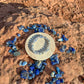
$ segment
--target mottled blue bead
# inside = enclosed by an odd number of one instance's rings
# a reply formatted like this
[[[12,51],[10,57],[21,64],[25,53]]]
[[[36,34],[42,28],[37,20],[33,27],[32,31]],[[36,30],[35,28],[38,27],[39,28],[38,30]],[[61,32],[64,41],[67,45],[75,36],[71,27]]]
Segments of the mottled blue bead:
[[[12,47],[13,47],[13,44],[10,44],[7,46]]]
[[[26,70],[22,70],[20,74],[20,77],[26,79],[30,76],[29,75],[27,71]]]
[[[28,66],[31,66],[32,64],[33,63],[29,63]]]
[[[36,68],[34,66],[30,66],[30,70],[34,71],[33,70]]]
[[[32,78],[35,78],[35,73],[33,73],[32,76]]]
[[[61,39],[58,39],[58,41],[64,41],[63,38],[59,38]]]
[[[21,36],[18,32],[17,36],[20,37]]]
[[[64,83],[64,79],[60,79],[60,83]]]
[[[75,54],[76,51],[73,47],[72,49],[72,53]]]
[[[30,80],[34,77],[31,76],[29,76],[28,79]]]
[[[20,61],[19,64],[20,66],[24,66],[28,64],[27,63],[26,61]]]
[[[65,50],[61,49],[60,48],[60,52],[65,52]]]
[[[59,36],[59,34],[57,32],[57,36]]]
[[[47,63],[45,62],[43,62],[43,65],[47,65]]]
[[[51,31],[50,27],[48,27],[47,30],[50,31]]]
[[[19,56],[20,54],[20,52],[16,51],[12,54],[15,56]]]
[[[35,72],[36,75],[39,75],[40,72],[39,69],[36,69]]]
[[[45,67],[43,64],[41,68],[40,67],[40,72],[44,72],[42,71],[46,68]]]
[[[38,28],[36,28],[35,30],[34,28],[34,33],[37,33],[38,32]]]
[[[57,79],[56,84],[60,84],[60,80],[58,80]]]
[[[70,53],[70,50],[67,50],[66,53]]]
[[[12,41],[10,40],[6,42],[6,45],[9,46],[9,44],[12,44]]]
[[[55,76],[57,79],[63,76],[60,74],[56,74]]]
[[[20,25],[22,26],[18,27],[19,30],[23,30],[24,28],[24,26]]]
[[[68,41],[68,37],[67,39],[65,36],[64,41]]]
[[[55,77],[56,72],[54,71],[52,72],[51,73],[51,77]]]
[[[53,35],[56,35],[56,31],[53,31]]]
[[[56,67],[56,71],[59,75],[60,71],[59,67]]]
[[[36,27],[36,25],[32,25],[32,28],[35,29]]]
[[[11,49],[7,52],[12,53],[13,50]]]
[[[23,29],[24,32],[28,32],[30,31],[26,28],[27,29]]]
[[[40,69],[42,66],[42,62],[39,62],[36,66],[36,68]]]
[[[14,39],[12,41],[13,44],[16,43],[17,39],[15,36]]]
[[[57,80],[57,78],[52,78],[52,82],[56,82]]]
[[[50,80],[49,84],[53,84],[52,80],[51,82]]]
[[[52,65],[58,64],[55,62],[51,62]]]
[[[47,26],[45,25],[43,25],[44,29],[47,29]]]
[[[41,24],[37,24],[38,28],[39,27],[43,26]]]
[[[42,28],[38,28],[38,32],[44,32],[44,29]]]

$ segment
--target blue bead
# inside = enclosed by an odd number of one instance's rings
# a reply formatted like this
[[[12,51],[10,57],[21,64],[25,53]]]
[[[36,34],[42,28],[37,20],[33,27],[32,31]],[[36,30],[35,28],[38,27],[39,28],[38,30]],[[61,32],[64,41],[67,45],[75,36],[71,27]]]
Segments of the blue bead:
[[[7,52],[12,53],[13,50],[11,49]]]
[[[35,29],[36,27],[36,25],[32,25],[32,28]]]
[[[53,84],[52,80],[51,82],[50,80],[49,84]]]
[[[41,68],[40,67],[40,72],[44,72],[42,71],[46,68],[45,67],[43,64]]]
[[[27,63],[26,61],[20,61],[19,64],[20,66],[24,66],[28,64]]]
[[[16,43],[17,39],[15,36],[14,39],[12,41],[13,44]]]
[[[56,70],[59,75],[60,71],[59,67],[56,67]]]
[[[66,53],[70,53],[70,50],[67,50]]]
[[[10,40],[6,42],[6,45],[9,46],[9,44],[12,44],[12,41]]]
[[[40,72],[39,69],[36,69],[35,72],[36,75],[39,75]]]
[[[30,30],[26,29],[23,29],[24,32],[28,32]]]
[[[42,28],[38,28],[38,32],[44,32],[44,29]]]
[[[29,63],[28,66],[31,66],[32,64],[33,63]]]
[[[56,74],[55,76],[57,79],[63,76],[60,74]]]
[[[62,71],[60,71],[60,74],[63,75],[65,73]]]
[[[45,25],[43,25],[44,29],[47,29],[47,26]]]
[[[38,28],[37,27],[34,31],[34,33],[37,33],[38,32]]]
[[[53,31],[53,35],[56,35],[56,31]]]
[[[64,80],[62,79],[60,79],[60,83],[64,83]]]
[[[47,65],[47,63],[45,62],[43,62],[43,65]]]
[[[57,32],[57,36],[59,36],[59,34]]]
[[[57,80],[57,78],[52,78],[52,82],[56,82]]]
[[[12,54],[15,56],[19,56],[20,54],[20,52],[16,51]]]
[[[36,68],[40,69],[42,66],[42,61],[40,64],[39,62],[36,66]]]
[[[68,41],[68,37],[67,39],[65,36],[64,41]]]
[[[7,46],[12,47],[13,47],[13,44],[10,44]]]
[[[65,50],[61,49],[60,48],[60,52],[65,52]]]
[[[51,62],[52,65],[58,64],[55,62]]]
[[[41,24],[37,24],[38,28],[39,27],[43,26]]]
[[[57,79],[56,84],[60,84],[60,80],[58,80]]]
[[[50,31],[51,31],[50,27],[48,27],[47,30]]]
[[[27,79],[29,76],[28,72],[26,70],[22,70],[20,76],[22,78]]]
[[[35,78],[35,74],[33,72],[32,77],[33,78]]]
[[[23,30],[24,28],[24,26],[20,25],[22,26],[18,27],[19,30]]]
[[[30,70],[34,71],[33,70],[36,68],[34,66],[30,66]]]
[[[55,73],[56,74],[54,70],[51,74],[51,77],[55,77]]]
[[[62,38],[65,38],[65,35],[62,35]]]
[[[17,36],[20,37],[21,36],[18,32]]]
[[[31,73],[32,75],[33,71],[29,69],[28,71],[30,75]]]
[[[63,38],[59,38],[61,39],[58,39],[58,41],[64,41]]]

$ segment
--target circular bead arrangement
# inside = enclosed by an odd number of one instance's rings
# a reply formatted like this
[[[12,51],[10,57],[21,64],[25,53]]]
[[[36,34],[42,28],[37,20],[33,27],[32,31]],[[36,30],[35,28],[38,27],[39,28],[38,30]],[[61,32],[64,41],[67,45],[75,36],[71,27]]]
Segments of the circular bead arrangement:
[[[29,66],[29,70],[28,71],[24,70],[21,71],[20,76],[21,78],[25,79],[29,79],[30,80],[34,78],[35,78],[35,76],[39,75],[44,70],[46,65],[47,65],[46,60],[40,61],[34,60],[34,63],[28,63],[25,61],[20,61],[19,64],[21,66]],[[35,24],[33,25],[29,27],[29,26],[26,28],[23,26],[22,25],[18,27],[19,30],[23,30],[23,32],[29,32],[30,29],[33,30],[33,28],[35,33],[39,32],[43,32],[43,34],[45,29],[46,29],[50,32],[54,34],[52,35],[56,35],[59,36],[58,32],[57,34],[56,31],[54,29],[50,29],[50,27],[48,27],[45,25],[37,24]],[[53,79],[49,82],[44,83],[47,84],[53,84],[55,82],[57,84],[64,83],[64,80],[61,78],[64,73],[64,72],[59,69],[59,67],[56,67],[56,71],[51,72],[51,74],[50,74],[52,78]],[[6,42],[6,45],[9,47],[11,47],[10,51],[9,49],[9,53],[10,53],[15,56],[21,55],[20,54],[20,53],[16,47],[15,42],[16,44],[17,38],[16,37],[12,40],[10,40]],[[72,47],[69,47],[67,51],[66,49],[66,45],[62,45],[59,50],[61,52],[63,52],[75,54],[76,50]],[[58,56],[59,55],[55,54],[51,56],[50,59],[52,65],[59,64],[60,63],[58,57]],[[61,42],[59,41],[65,42],[63,41],[68,41],[68,39],[64,36],[66,35],[62,35],[62,37],[56,40],[58,41]],[[38,51],[34,50],[33,49],[33,45],[31,49],[31,51],[32,51],[36,53],[40,52],[41,51],[44,51],[44,47],[41,49],[40,50],[40,51],[36,50]],[[48,42],[47,38],[45,38],[45,41],[47,41],[47,44],[43,44],[45,45],[43,46],[48,45],[49,40]],[[16,35],[19,37],[22,35],[18,34]],[[43,37],[41,36],[40,36],[41,38]],[[34,40],[35,41],[38,39]],[[32,46],[33,44],[31,43]]]

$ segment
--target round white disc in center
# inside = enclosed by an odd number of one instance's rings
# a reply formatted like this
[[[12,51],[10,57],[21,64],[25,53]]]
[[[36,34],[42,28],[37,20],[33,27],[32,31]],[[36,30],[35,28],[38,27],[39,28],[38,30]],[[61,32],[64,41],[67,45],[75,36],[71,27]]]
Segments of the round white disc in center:
[[[45,43],[45,39],[43,38],[37,37],[39,38],[34,39],[36,40],[33,44],[33,49],[35,50],[39,50],[43,48],[41,47],[43,47]]]

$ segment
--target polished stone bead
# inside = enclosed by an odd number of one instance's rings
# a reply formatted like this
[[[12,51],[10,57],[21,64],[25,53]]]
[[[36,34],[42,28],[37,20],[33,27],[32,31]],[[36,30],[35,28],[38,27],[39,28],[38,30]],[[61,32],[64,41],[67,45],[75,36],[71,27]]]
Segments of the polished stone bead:
[[[7,52],[12,53],[14,51],[11,49]]]
[[[39,27],[43,26],[41,24],[37,24],[38,28]]]
[[[40,72],[43,72],[44,68],[45,70],[45,65],[42,65],[41,69],[40,67]]]
[[[32,28],[35,29],[36,27],[36,25],[32,25]]]
[[[36,65],[36,68],[40,69],[42,66],[42,62],[38,62]]]
[[[27,29],[23,29],[24,32],[28,32],[30,31],[26,28]]]
[[[29,74],[26,70],[22,70],[20,74],[20,77],[26,79],[28,79],[29,75]]]
[[[56,82],[57,80],[57,78],[52,78],[52,82]]]
[[[66,53],[70,53],[70,50],[67,50]]]
[[[33,63],[29,63],[28,66],[31,66],[32,64]]]
[[[60,84],[60,80],[58,80],[57,79],[56,84]]]
[[[38,28],[37,27],[34,31],[34,33],[37,33],[38,32]]]
[[[16,51],[12,54],[15,56],[19,56],[20,54],[20,52]]]
[[[60,70],[59,67],[56,67],[56,71],[59,75],[60,74]]]
[[[54,70],[51,74],[51,77],[55,77],[55,73],[56,74]]]
[[[56,35],[56,31],[53,31],[53,35]]]
[[[44,29],[47,29],[47,26],[45,25],[43,25]]]
[[[17,39],[15,36],[13,40],[12,39],[12,44],[16,43]]]
[[[44,29],[42,28],[38,28],[38,32],[44,32]]]
[[[62,77],[62,75],[60,74],[55,74],[55,77],[58,78]]]
[[[57,36],[59,36],[59,34],[57,32]]]
[[[17,36],[20,37],[21,36],[18,32]]]
[[[68,39],[64,36],[66,35],[62,35],[62,37],[64,41],[68,41]]]
[[[9,44],[8,47],[13,47],[13,44]]]
[[[13,44],[12,49],[16,51],[17,49],[15,45],[14,46]]]
[[[64,41],[63,38],[59,38],[61,39],[58,39],[58,41]]]
[[[23,30],[24,28],[24,26],[20,25],[22,26],[18,27],[19,30]]]
[[[64,83],[64,79],[60,79],[60,83]]]
[[[47,29],[50,33],[51,30],[49,26]]]
[[[27,63],[26,61],[20,61],[19,64],[20,66],[24,66],[28,64]]]
[[[32,70],[32,72],[35,68],[36,67],[32,65],[31,67],[30,65],[30,70]]]
[[[53,84],[52,80],[51,82],[50,80],[49,84]]]
[[[32,78],[35,78],[35,73],[33,73],[32,76]]]
[[[72,53],[75,54],[76,51],[73,47],[72,49]]]
[[[36,75],[39,75],[40,72],[39,69],[36,69],[35,72]]]
[[[8,47],[11,43],[12,45],[12,41],[10,40],[6,42],[6,44]]]

